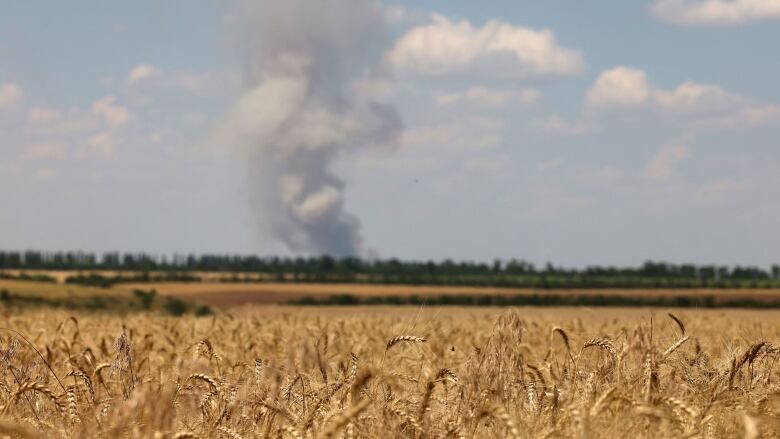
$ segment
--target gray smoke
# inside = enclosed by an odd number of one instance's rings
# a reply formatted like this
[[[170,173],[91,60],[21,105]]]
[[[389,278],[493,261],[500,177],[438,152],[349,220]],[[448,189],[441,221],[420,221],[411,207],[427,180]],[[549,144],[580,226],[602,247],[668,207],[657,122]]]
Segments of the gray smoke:
[[[356,91],[356,84],[382,76],[381,59],[389,44],[381,2],[371,0],[248,0],[239,4],[232,16],[236,44],[245,60],[245,92],[233,106],[219,132],[219,140],[243,151],[251,164],[252,185],[256,185],[258,220],[266,230],[296,253],[344,255],[363,255],[364,251],[359,219],[344,210],[344,180],[334,173],[332,166],[337,158],[363,148],[380,147],[394,144],[400,132],[400,119],[392,106],[366,97]]]

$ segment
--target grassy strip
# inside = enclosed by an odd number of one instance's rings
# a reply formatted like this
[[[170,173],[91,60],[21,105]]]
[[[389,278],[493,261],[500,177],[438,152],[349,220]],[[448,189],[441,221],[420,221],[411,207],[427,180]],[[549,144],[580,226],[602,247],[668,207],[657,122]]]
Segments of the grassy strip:
[[[759,289],[780,288],[780,280],[772,279],[723,279],[719,280],[677,277],[612,276],[598,275],[556,275],[534,274],[512,275],[459,275],[455,274],[413,275],[396,274],[364,275],[345,275],[332,274],[319,276],[277,276],[267,281],[278,282],[315,283],[358,283],[392,285],[466,286],[473,287],[493,287],[547,289],[693,289],[702,288],[725,289],[740,289],[744,288]]]
[[[154,290],[149,291],[135,290],[132,296],[112,296],[106,295],[71,298],[49,298],[31,295],[22,295],[13,293],[3,289],[0,293],[0,303],[8,308],[42,307],[75,310],[107,311],[120,312],[147,311],[160,311],[173,316],[181,316],[189,313],[199,316],[209,315],[213,313],[212,309],[206,305],[197,305],[177,298],[169,297],[159,298]]]
[[[90,286],[102,288],[110,288],[118,284],[129,283],[173,282],[202,282],[200,277],[185,273],[171,272],[160,275],[152,275],[146,272],[137,275],[127,276],[120,275],[114,276],[106,276],[95,273],[83,275],[71,276],[66,279],[64,283],[85,286]]]
[[[362,297],[346,294],[329,296],[324,298],[305,297],[288,302],[289,305],[310,306],[402,305],[453,306],[542,306],[546,307],[565,306],[614,307],[670,307],[693,308],[780,308],[780,300],[772,300],[764,301],[752,299],[725,299],[712,296],[690,297],[644,297],[585,295],[574,296],[570,295],[482,295],[474,296],[460,295],[422,296],[384,296]]]
[[[406,285],[494,287],[546,289],[691,289],[702,288],[725,289],[740,289],[744,288],[759,289],[780,288],[780,280],[770,279],[731,279],[713,280],[689,278],[599,276],[598,275],[550,276],[539,274],[513,275],[366,275],[350,274],[310,275],[306,276],[299,273],[281,274],[249,278],[236,275],[207,279],[199,275],[185,272],[143,272],[127,275],[105,275],[98,272],[69,276],[65,282],[71,284],[109,288],[118,284],[129,283],[180,282],[194,283],[210,281],[226,283],[322,283],[326,284],[341,283],[361,283],[383,285]]]
[[[36,282],[49,283],[56,283],[57,281],[55,278],[47,275],[37,274],[33,275],[23,272],[16,275],[4,272],[0,272],[0,280],[28,281]]]

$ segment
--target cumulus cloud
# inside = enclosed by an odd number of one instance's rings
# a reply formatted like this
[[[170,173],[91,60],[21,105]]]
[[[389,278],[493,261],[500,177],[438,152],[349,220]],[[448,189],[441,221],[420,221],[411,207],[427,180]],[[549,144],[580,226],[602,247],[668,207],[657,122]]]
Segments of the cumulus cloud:
[[[656,0],[653,6],[653,13],[660,19],[671,23],[683,25],[737,25],[751,22],[780,19],[780,0]]]
[[[660,88],[652,84],[643,70],[621,66],[602,72],[587,92],[583,104],[585,111],[584,119],[577,122],[568,122],[555,116],[538,122],[534,125],[548,132],[565,133],[576,135],[586,133],[597,124],[606,125],[605,115],[611,110],[623,110],[640,108],[649,109],[671,115],[682,116],[683,127],[677,140],[663,145],[645,167],[645,175],[656,181],[663,181],[671,178],[680,164],[691,157],[691,145],[700,134],[721,129],[744,129],[772,123],[780,123],[780,106],[757,104],[746,98],[729,92],[716,85],[695,83],[691,81],[684,82],[671,89]]]
[[[25,97],[23,89],[19,85],[9,82],[0,83],[0,111],[7,110],[14,108],[22,102]]]
[[[182,91],[200,97],[208,97],[231,96],[237,93],[240,88],[240,75],[238,71],[230,69],[211,69],[200,71],[181,70],[177,71],[164,71],[150,64],[142,64],[133,68],[129,73],[125,82],[127,86],[136,89],[162,89]]]
[[[397,82],[387,77],[366,77],[356,81],[353,85],[353,92],[361,98],[368,100],[387,100],[396,97],[400,90],[400,88]]]
[[[403,73],[410,73],[428,76],[440,76],[454,74],[476,74],[495,77],[517,77],[579,74],[585,66],[581,52],[560,46],[553,32],[547,29],[539,30],[513,25],[496,20],[488,21],[483,27],[478,27],[465,20],[453,20],[441,15],[433,15],[431,23],[414,27],[401,37],[387,56],[387,62]]]
[[[750,128],[770,124],[780,124],[780,106],[772,104],[755,104],[751,105],[746,105],[729,113],[704,118],[694,121],[690,129],[694,131],[720,129],[727,129]]]
[[[93,135],[88,138],[86,143],[89,149],[89,152],[95,154],[108,158],[113,156],[115,151],[115,141],[112,132],[108,131],[103,131]]]
[[[584,105],[588,110],[605,110],[613,108],[623,108],[649,106],[669,112],[682,113],[710,113],[732,109],[746,101],[743,97],[729,93],[716,85],[703,84],[687,81],[670,90],[666,90],[656,87],[650,83],[645,72],[635,68],[620,66],[601,73],[586,94]]]
[[[102,118],[110,127],[114,128],[119,127],[128,123],[131,117],[130,109],[118,103],[115,96],[107,96],[93,102],[91,108],[93,114]]]
[[[472,87],[467,90],[449,93],[438,93],[434,96],[437,105],[444,106],[456,105],[465,103],[488,107],[500,107],[505,105],[511,101],[516,95],[514,91],[485,87]]]
[[[532,122],[531,126],[537,130],[546,133],[566,137],[578,137],[590,134],[598,130],[598,126],[592,121],[581,120],[569,121],[556,114],[540,119],[538,119]]]
[[[388,23],[399,26],[406,25],[417,25],[430,21],[430,14],[419,10],[409,8],[399,5],[384,5],[384,14]]]
[[[142,64],[133,68],[129,73],[127,79],[127,83],[131,85],[156,77],[160,75],[161,71],[157,68],[149,64]]]
[[[38,125],[51,125],[62,121],[63,117],[62,112],[58,109],[46,107],[32,107],[28,113],[28,120],[31,124]]]
[[[505,126],[504,120],[490,117],[474,116],[468,116],[437,124],[410,128],[403,133],[402,142],[404,148],[412,149],[423,148],[445,152],[452,152],[456,150],[482,150],[495,147],[503,141],[503,133]]]
[[[109,158],[114,156],[116,149],[134,116],[128,107],[122,104],[116,96],[110,95],[94,100],[86,109],[76,106],[65,109],[43,106],[34,106],[28,110],[26,127],[31,143],[25,147],[21,157],[25,160],[44,160],[93,157]]]
[[[672,177],[673,173],[677,166],[690,157],[690,149],[685,143],[670,143],[661,147],[646,168],[646,174],[650,177],[656,180],[667,180]]]
[[[521,91],[518,97],[521,103],[528,105],[535,103],[542,95],[540,91],[536,89],[528,88],[530,89],[525,89]]]
[[[78,107],[74,107],[67,109],[60,109],[48,107],[34,107],[28,113],[27,120],[33,130],[40,135],[54,136],[58,137],[81,136],[91,133],[100,128],[103,123],[102,117],[96,115],[91,111],[82,109]]]
[[[590,108],[621,107],[639,106],[647,102],[652,93],[645,71],[627,67],[617,67],[601,73],[587,93],[585,100],[585,105]]]
[[[739,96],[727,92],[718,86],[689,82],[685,82],[677,87],[673,90],[667,91],[659,89],[654,90],[654,98],[656,103],[662,108],[673,112],[692,113],[708,112],[732,108],[743,103],[745,100]]]

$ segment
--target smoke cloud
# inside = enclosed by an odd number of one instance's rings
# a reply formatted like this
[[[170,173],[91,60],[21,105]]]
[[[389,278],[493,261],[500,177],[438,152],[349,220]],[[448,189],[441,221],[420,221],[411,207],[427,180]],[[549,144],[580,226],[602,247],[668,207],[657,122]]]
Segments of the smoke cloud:
[[[332,170],[335,159],[365,148],[386,147],[395,143],[401,130],[400,120],[394,107],[361,93],[357,84],[387,78],[382,66],[382,56],[390,46],[383,9],[380,1],[366,0],[248,0],[238,4],[231,17],[235,44],[245,63],[244,74],[245,92],[233,105],[218,132],[218,140],[242,151],[248,160],[259,222],[264,229],[295,253],[343,255],[363,255],[365,251],[358,218],[344,210],[345,181]]]

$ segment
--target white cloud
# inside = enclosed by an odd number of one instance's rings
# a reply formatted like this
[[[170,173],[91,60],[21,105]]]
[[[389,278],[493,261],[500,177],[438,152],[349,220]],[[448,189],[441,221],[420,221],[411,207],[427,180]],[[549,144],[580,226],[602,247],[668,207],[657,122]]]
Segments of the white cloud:
[[[578,137],[590,134],[594,132],[598,131],[598,127],[594,122],[582,120],[572,121],[568,121],[558,115],[552,115],[542,119],[536,120],[531,123],[532,127],[540,131],[550,134],[567,137]]]
[[[526,89],[521,91],[519,95],[519,99],[522,104],[529,105],[534,103],[540,98],[542,94],[539,90],[535,89]]]
[[[588,92],[585,99],[585,105],[590,108],[623,107],[639,106],[647,102],[651,95],[652,91],[645,72],[638,69],[621,66],[602,72]]]
[[[28,121],[33,124],[38,125],[51,125],[62,121],[63,117],[62,113],[57,109],[46,107],[32,107],[28,113]]]
[[[440,15],[434,15],[430,23],[413,28],[400,38],[387,57],[387,61],[395,68],[402,72],[433,76],[475,73],[492,76],[511,77],[521,77],[537,75],[573,75],[581,72],[585,66],[581,52],[560,46],[551,30],[538,30],[509,24],[495,20],[488,21],[482,28],[476,27],[466,20],[455,21]]]
[[[430,14],[417,10],[410,9],[399,5],[386,5],[384,8],[384,17],[390,24],[398,26],[403,25],[409,26],[424,23],[430,20]]]
[[[87,110],[75,106],[68,109],[61,109],[42,106],[33,107],[28,111],[26,129],[33,140],[25,149],[21,157],[26,160],[44,160],[72,158],[82,158],[90,156],[109,158],[114,155],[121,134],[133,117],[130,109],[121,104],[115,96],[110,95],[93,101]],[[71,150],[68,145],[83,145],[75,150]]]
[[[107,96],[92,102],[92,113],[96,116],[102,117],[107,124],[112,128],[119,127],[128,123],[131,117],[130,109],[117,103],[115,96]]]
[[[718,86],[687,81],[670,90],[665,90],[652,85],[643,70],[621,66],[602,72],[588,91],[586,95],[584,105],[588,110],[603,110],[611,108],[621,108],[638,107],[646,105],[669,112],[678,113],[712,113],[731,109],[744,103],[745,99],[739,96],[727,92]]]
[[[585,109],[590,111],[587,115],[592,116],[609,109],[624,109],[640,107],[650,108],[665,113],[688,116],[684,121],[683,130],[679,140],[663,145],[645,168],[645,174],[652,179],[661,181],[670,179],[678,166],[690,157],[690,144],[700,133],[715,129],[752,127],[776,121],[780,122],[780,107],[772,105],[755,105],[742,96],[730,93],[715,85],[703,84],[687,81],[670,90],[654,87],[643,70],[627,67],[618,67],[601,73],[586,95],[584,105]],[[539,125],[549,131],[578,133],[589,125],[567,124],[561,120],[552,118]],[[589,117],[585,120],[605,122],[596,117]]]
[[[115,146],[113,135],[110,131],[104,131],[93,135],[87,139],[87,144],[89,148],[89,152],[97,154],[107,158],[114,156]]]
[[[695,130],[701,130],[739,128],[749,128],[772,123],[780,124],[780,106],[769,104],[767,105],[755,105],[745,106],[734,111],[728,114],[701,119],[694,122],[691,127]]]
[[[442,106],[451,106],[463,104],[472,104],[483,107],[502,107],[514,102],[529,105],[535,102],[541,94],[538,90],[532,89],[526,89],[518,92],[513,90],[492,88],[481,86],[477,86],[458,92],[434,93],[434,99],[437,105]]]
[[[161,88],[162,89],[183,91],[199,97],[208,97],[231,96],[237,93],[241,87],[241,79],[238,71],[226,69],[218,69],[199,71],[181,71],[165,72],[154,66],[147,64],[143,64],[132,68],[125,82],[128,87],[139,89]],[[109,79],[104,81],[107,86],[114,87],[113,80]]]
[[[399,91],[399,84],[395,81],[387,78],[383,78],[363,78],[357,81],[353,85],[353,91],[359,98],[367,100],[386,100],[396,96]]]
[[[463,102],[467,102],[485,106],[502,106],[508,102],[513,96],[513,92],[509,90],[492,89],[485,87],[473,87],[462,92],[448,93],[444,93],[436,95],[436,100],[437,104],[442,106],[453,105]]]
[[[737,25],[751,22],[780,19],[780,0],[656,0],[653,6],[653,13],[662,20],[667,22],[684,25]]]
[[[17,106],[24,100],[25,96],[23,90],[19,85],[8,82],[0,83],[0,111],[11,109]]]
[[[71,108],[67,110],[62,110],[45,107],[37,107],[32,109],[28,113],[28,122],[35,133],[53,136],[72,136],[85,135],[98,129],[101,123],[100,117],[76,107]]]
[[[685,82],[673,90],[667,91],[658,89],[654,90],[654,98],[657,104],[663,109],[675,112],[692,113],[708,112],[732,108],[744,102],[743,98],[729,93],[718,86]]]
[[[492,148],[500,144],[503,139],[503,130],[506,124],[503,120],[494,118],[470,116],[456,119],[448,122],[434,125],[412,128],[405,131],[402,137],[402,145],[406,148],[421,148],[450,151],[459,150],[479,150]]]
[[[653,86],[644,71],[627,67],[618,67],[601,73],[585,97],[586,121],[606,122],[595,116],[606,110],[643,107],[678,116],[683,115],[687,116],[683,121],[683,129],[678,140],[663,145],[645,168],[645,175],[659,181],[670,179],[678,166],[690,157],[690,145],[700,133],[721,129],[743,129],[771,123],[780,123],[780,106],[756,104],[741,96],[730,93],[718,86],[688,81],[668,90]],[[568,123],[556,116],[535,124],[549,132],[569,132],[576,134],[584,131],[588,125],[582,122]]]
[[[646,168],[646,174],[650,177],[656,180],[668,180],[673,174],[678,165],[690,157],[690,151],[688,146],[683,143],[670,143],[661,147]]]
[[[153,66],[148,64],[142,64],[135,67],[130,71],[128,75],[127,82],[130,86],[140,82],[159,76],[161,74],[160,70]]]

